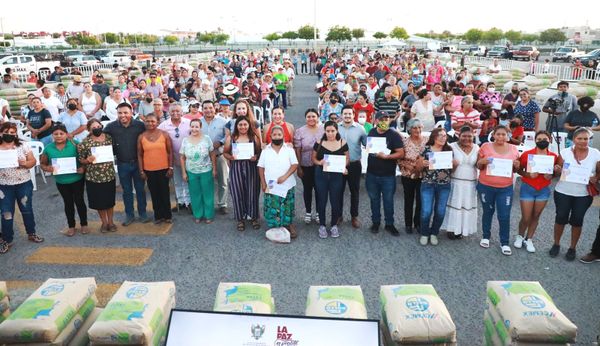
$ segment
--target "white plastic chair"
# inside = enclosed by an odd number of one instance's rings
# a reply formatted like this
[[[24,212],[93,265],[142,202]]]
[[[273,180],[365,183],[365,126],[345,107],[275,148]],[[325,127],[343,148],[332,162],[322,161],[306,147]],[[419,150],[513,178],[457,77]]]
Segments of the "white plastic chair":
[[[43,151],[45,146],[42,142],[38,141],[30,141],[28,144],[32,151],[33,155],[36,160],[36,165],[30,169],[31,178],[33,185],[33,190],[36,191],[37,189],[36,175],[37,171],[40,171],[43,180],[46,185],[47,183],[44,173],[39,169],[40,161],[40,156]]]
[[[255,118],[259,123],[261,128],[264,126],[265,122],[264,115],[262,109],[262,108],[255,106],[253,107],[253,111]]]
[[[434,128],[445,128],[445,126],[446,120],[440,120],[442,121],[438,121],[434,126]]]
[[[103,121],[101,121],[102,126],[105,127],[111,122],[113,121],[107,120]]]

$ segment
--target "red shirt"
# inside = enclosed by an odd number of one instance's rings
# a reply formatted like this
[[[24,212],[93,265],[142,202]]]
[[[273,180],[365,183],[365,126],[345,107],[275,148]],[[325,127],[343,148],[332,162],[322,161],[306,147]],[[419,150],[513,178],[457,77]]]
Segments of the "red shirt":
[[[519,126],[517,127],[511,131],[511,134],[512,138],[516,138],[522,136],[524,136],[524,128],[523,126]]]
[[[367,118],[366,121],[370,123],[372,123],[372,114],[375,112],[373,104],[369,103],[368,102],[366,106],[361,106],[359,102],[357,102],[353,105],[354,113],[354,121],[358,122],[358,112],[363,110],[366,111]]]
[[[529,185],[538,191],[550,185],[552,181],[545,178],[543,174],[538,174],[537,178],[532,178],[525,176],[521,177],[522,182]],[[519,159],[520,161],[521,167],[527,167],[529,155],[537,155],[537,148],[533,148],[533,149],[523,152]],[[557,161],[557,154],[552,152],[548,151],[548,155],[553,156],[554,158],[554,165]]]

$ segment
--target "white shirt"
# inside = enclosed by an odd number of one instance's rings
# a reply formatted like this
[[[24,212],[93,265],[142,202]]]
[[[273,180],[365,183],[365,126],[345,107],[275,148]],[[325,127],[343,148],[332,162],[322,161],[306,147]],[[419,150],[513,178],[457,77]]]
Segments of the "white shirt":
[[[293,148],[289,146],[285,145],[282,146],[278,154],[269,144],[261,153],[260,158],[257,166],[265,169],[265,176],[266,180],[276,179],[286,174],[290,167],[295,164],[298,164],[297,158]],[[282,184],[289,189],[292,188],[296,185],[296,180],[293,174]]]
[[[458,68],[459,64],[455,61],[454,62],[450,61],[446,64],[447,69],[448,68],[450,68],[454,69]]]
[[[588,156],[578,164],[575,159],[572,148],[565,149],[561,151],[561,155],[564,161],[564,165],[568,163],[571,166],[577,166],[589,168],[591,175],[595,175],[597,162],[600,161],[600,151],[592,147],[588,148]],[[559,180],[555,187],[555,191],[559,192],[566,195],[578,197],[584,197],[589,195],[586,184],[573,183]]]
[[[59,118],[60,112],[61,111],[63,106],[59,99],[53,96],[49,98],[41,97],[42,102],[47,110],[49,111],[52,117],[52,122],[57,122]]]
[[[413,103],[413,105],[410,112],[415,114],[415,118],[419,119],[423,125],[423,131],[432,131],[435,124],[435,120],[433,114],[433,101],[428,101],[424,106],[422,100],[418,100]]]
[[[295,77],[295,73],[293,68],[285,68],[284,71],[287,76],[289,80],[293,80]]]
[[[79,98],[84,92],[85,91],[82,83],[81,82],[78,86],[71,83],[68,88],[67,90],[67,94],[68,94],[70,98],[74,98],[79,99]]]
[[[497,65],[491,64],[488,68],[489,71],[493,73],[497,73],[502,71],[502,68],[500,64]]]

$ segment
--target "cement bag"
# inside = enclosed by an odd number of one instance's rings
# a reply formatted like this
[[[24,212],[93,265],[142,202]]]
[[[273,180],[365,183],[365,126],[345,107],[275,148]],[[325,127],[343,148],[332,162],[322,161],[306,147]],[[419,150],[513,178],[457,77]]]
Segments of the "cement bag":
[[[284,227],[279,227],[275,228],[272,228],[266,231],[266,238],[273,242],[278,243],[290,243],[291,241],[290,234],[288,230]]]
[[[84,322],[79,329],[72,340],[69,342],[68,346],[87,346],[89,343],[89,338],[87,333],[90,328],[97,319],[100,314],[104,309],[98,308],[94,308],[90,315]]]
[[[267,284],[247,283],[225,283],[221,282],[218,287],[215,300],[214,311],[253,313],[269,314],[274,313],[274,305],[271,292],[271,285]]]
[[[10,309],[5,310],[4,312],[0,313],[0,323],[4,322],[10,315],[11,314]]]
[[[506,327],[511,338],[523,341],[563,343],[575,342],[578,328],[557,308],[548,294],[538,282],[512,281],[487,281],[487,296],[491,304],[489,311],[492,307],[497,311],[499,320],[503,322]]]
[[[0,313],[5,312],[3,311],[9,310],[10,306],[10,303],[8,295],[1,300],[0,301]]]
[[[447,343],[456,342],[456,327],[444,303],[440,298],[432,285],[390,285],[381,287],[380,300],[382,311],[382,319],[388,330],[393,341],[399,343]]]
[[[106,306],[103,311],[88,332],[92,344],[97,345],[123,344],[130,345],[151,345],[154,336],[158,331],[165,316],[170,314],[171,309],[175,307],[175,282],[133,282],[125,281]]]
[[[27,90],[22,88],[10,88],[8,89],[4,89],[0,90],[0,97],[2,96],[6,96],[27,95]]]
[[[65,328],[79,310],[94,293],[96,289],[96,283],[94,278],[73,278],[71,279],[49,279],[31,295],[11,314],[7,320],[0,325],[0,342],[16,342],[20,343],[29,342],[52,342]]]
[[[506,329],[501,322],[494,321],[493,317],[489,310],[486,310],[484,317],[484,338],[486,346],[532,346],[549,345],[545,343],[511,340],[506,333]],[[565,343],[557,344],[553,343],[550,345],[557,346],[568,346],[571,344]],[[503,336],[502,338],[501,333]]]
[[[0,300],[6,298],[4,297],[8,297],[8,291],[6,282],[2,281],[0,281]]]
[[[306,316],[323,317],[347,318],[360,319],[367,319],[367,313],[361,288],[360,286],[310,286],[308,293],[306,312]]]

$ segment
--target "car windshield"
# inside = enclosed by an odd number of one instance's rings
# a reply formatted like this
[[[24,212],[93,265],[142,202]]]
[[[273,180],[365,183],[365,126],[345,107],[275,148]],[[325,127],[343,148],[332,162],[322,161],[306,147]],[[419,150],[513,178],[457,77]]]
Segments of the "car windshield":
[[[596,49],[589,53],[589,55],[596,56],[600,56],[600,49]]]
[[[559,49],[558,48],[558,52],[570,52],[571,50],[571,48],[563,47]]]
[[[532,47],[528,46],[523,46],[518,50],[523,51],[531,51],[533,50]]]
[[[69,56],[83,55],[82,54],[82,52],[78,50],[75,50],[71,51],[66,51],[65,50],[64,55],[68,57]]]
[[[501,51],[505,48],[503,47],[494,47],[490,50],[493,51]]]

